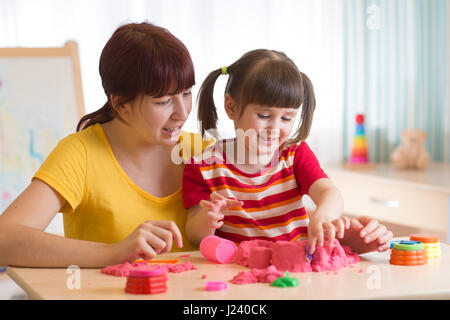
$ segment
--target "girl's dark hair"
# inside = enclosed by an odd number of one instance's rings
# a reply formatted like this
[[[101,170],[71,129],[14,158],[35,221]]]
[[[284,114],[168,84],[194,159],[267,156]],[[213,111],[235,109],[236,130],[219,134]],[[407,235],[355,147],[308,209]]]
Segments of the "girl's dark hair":
[[[307,138],[311,127],[316,102],[312,84],[309,78],[297,68],[293,61],[282,52],[264,49],[259,49],[248,52],[226,69],[229,77],[225,90],[225,94],[229,94],[237,104],[241,116],[246,106],[251,103],[273,107],[292,108],[302,108],[301,115],[301,120],[290,143],[296,143]],[[218,118],[213,98],[214,85],[217,79],[222,73],[221,68],[210,73],[201,86],[198,96],[198,120],[200,121],[202,134],[211,129],[216,129]]]
[[[195,77],[193,64],[189,53],[184,44],[167,30],[147,22],[127,24],[119,27],[113,34],[106,44],[101,54],[99,68],[103,88],[108,100],[102,108],[81,118],[77,126],[77,131],[98,123],[104,123],[118,116],[115,111],[110,99],[111,94],[117,95],[119,105],[129,102],[141,94],[159,97],[169,94],[176,94],[195,85]]]

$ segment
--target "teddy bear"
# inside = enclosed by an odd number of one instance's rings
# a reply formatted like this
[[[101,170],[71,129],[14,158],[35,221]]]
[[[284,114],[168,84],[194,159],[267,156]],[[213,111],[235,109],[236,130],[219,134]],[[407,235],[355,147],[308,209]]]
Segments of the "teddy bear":
[[[424,144],[426,140],[427,136],[427,132],[422,130],[414,129],[410,129],[401,131],[401,144],[392,152],[391,159],[394,163],[398,169],[424,169],[427,167],[429,160],[429,156],[425,148]]]

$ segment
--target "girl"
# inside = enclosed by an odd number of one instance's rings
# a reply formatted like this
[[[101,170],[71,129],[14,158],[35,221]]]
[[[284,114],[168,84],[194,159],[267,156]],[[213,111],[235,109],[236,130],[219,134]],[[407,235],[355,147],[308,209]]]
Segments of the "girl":
[[[203,83],[199,93],[199,117],[202,133],[215,130],[218,118],[213,98],[215,80],[222,74],[230,75],[225,90],[225,109],[229,118],[235,122],[236,139],[221,140],[198,156],[185,166],[183,180],[183,198],[185,207],[189,209],[186,224],[186,234],[191,241],[198,244],[203,237],[212,234],[238,242],[255,239],[275,240],[296,240],[307,236],[311,255],[315,250],[316,245],[323,245],[325,234],[331,244],[336,235],[342,240],[346,229],[363,231],[362,224],[356,220],[351,221],[347,218],[340,217],[343,207],[342,196],[320,167],[316,158],[305,141],[310,131],[315,105],[315,98],[311,82],[284,53],[270,50],[255,50],[247,53],[230,66],[213,71]],[[379,251],[387,250],[391,234],[385,228],[375,233]],[[309,216],[300,200],[305,193],[309,195],[317,206],[316,210]],[[301,106],[300,124],[294,128],[295,118]]]
[[[172,250],[194,250],[184,236],[185,210],[182,205],[181,186],[183,167],[171,161],[172,148],[180,140],[193,140],[189,134],[180,131],[191,110],[192,103],[191,88],[194,84],[194,67],[188,51],[182,42],[165,29],[147,23],[133,24],[120,26],[106,44],[100,57],[100,74],[107,101],[102,108],[83,117],[78,124],[77,132],[61,140],[39,169],[26,189],[6,210],[0,217],[0,265],[48,267],[66,267],[73,264],[83,267],[99,267],[133,260],[138,257],[150,259],[157,254]],[[43,232],[57,212],[63,212],[65,238]]]

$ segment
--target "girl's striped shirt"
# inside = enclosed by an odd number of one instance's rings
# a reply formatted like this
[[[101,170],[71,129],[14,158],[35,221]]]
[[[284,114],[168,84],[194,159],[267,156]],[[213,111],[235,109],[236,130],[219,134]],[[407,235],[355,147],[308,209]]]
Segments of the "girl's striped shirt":
[[[244,205],[240,207],[234,207],[224,213],[224,225],[214,233],[218,236],[237,242],[259,239],[273,241],[283,240],[292,241],[307,237],[308,216],[302,202],[302,196],[308,193],[310,186],[317,180],[321,178],[328,178],[321,168],[315,156],[305,141],[298,144],[280,150],[269,166],[259,173],[246,173],[230,163],[225,153],[226,147],[220,148],[227,143],[223,140],[204,150],[199,156],[191,158],[190,163],[186,164],[183,176],[183,199],[185,208],[195,206],[202,200],[209,200],[211,192],[215,191],[226,197],[243,201]]]

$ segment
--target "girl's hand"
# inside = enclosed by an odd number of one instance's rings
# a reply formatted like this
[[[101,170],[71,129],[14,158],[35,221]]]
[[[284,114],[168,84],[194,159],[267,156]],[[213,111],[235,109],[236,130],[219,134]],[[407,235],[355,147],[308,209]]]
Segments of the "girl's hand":
[[[350,221],[350,230],[346,232],[344,237],[341,243],[351,247],[350,248],[356,253],[361,254],[374,251],[383,252],[388,250],[390,246],[390,242],[393,237],[393,233],[375,219],[365,216],[357,218],[352,218]]]
[[[336,219],[332,221],[332,224],[335,226],[337,235],[338,238],[341,239],[344,237],[345,233],[345,231],[350,229],[351,225],[351,222],[349,218],[343,216],[341,217]]]
[[[118,263],[122,263],[125,261],[132,262],[138,258],[141,258],[145,260],[150,260],[158,254],[170,251],[174,240],[179,249],[183,246],[183,242],[181,233],[178,227],[174,221],[162,220],[157,220],[155,221],[147,221],[139,225],[127,238],[122,241],[112,245],[115,258],[114,260]]]
[[[313,216],[310,221],[308,228],[308,249],[311,256],[315,251],[316,245],[323,246],[324,244],[324,236],[326,235],[328,239],[328,245],[331,246],[336,236],[340,239],[344,238],[345,230],[350,229],[350,220],[346,217],[342,217],[332,220],[328,217],[320,216]]]
[[[216,192],[212,192],[210,196],[210,200],[203,200],[199,202],[200,207],[207,209],[207,221],[208,227],[212,229],[216,229],[220,228],[223,224],[223,217],[224,219],[223,211],[229,210],[231,207],[240,206],[244,204],[242,201],[232,199],[228,199]]]

